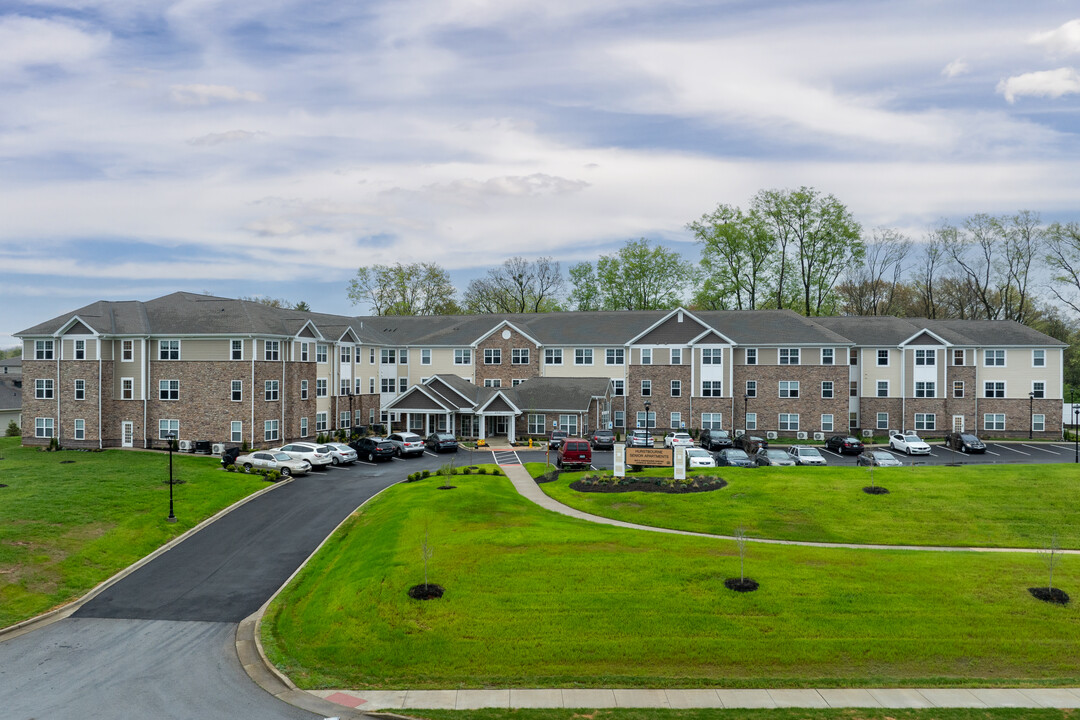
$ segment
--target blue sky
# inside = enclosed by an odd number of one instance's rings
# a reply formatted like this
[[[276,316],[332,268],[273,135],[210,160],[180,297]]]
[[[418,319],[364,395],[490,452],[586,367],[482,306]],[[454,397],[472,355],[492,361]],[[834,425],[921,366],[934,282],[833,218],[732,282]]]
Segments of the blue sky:
[[[566,265],[612,251],[627,239],[647,237],[696,256],[685,224],[721,203],[745,205],[758,189],[809,186],[837,195],[866,227],[895,226],[917,239],[941,219],[1031,209],[1047,220],[1080,220],[1080,8],[1065,1],[758,2],[674,0],[372,0],[362,3],[303,1],[8,0],[0,5],[0,326],[0,348],[13,344],[12,333],[98,299],[147,299],[176,290],[305,299],[316,311],[354,313],[344,289],[359,265],[433,260],[447,268],[461,290],[472,276],[512,255],[553,256]]]

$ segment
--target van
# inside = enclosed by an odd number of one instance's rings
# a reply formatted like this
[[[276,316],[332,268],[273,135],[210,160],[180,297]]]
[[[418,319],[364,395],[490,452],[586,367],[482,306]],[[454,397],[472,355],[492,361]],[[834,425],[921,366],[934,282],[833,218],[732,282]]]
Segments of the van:
[[[592,451],[588,441],[580,438],[566,438],[560,446],[555,464],[561,469],[568,466],[587,468],[592,464]]]

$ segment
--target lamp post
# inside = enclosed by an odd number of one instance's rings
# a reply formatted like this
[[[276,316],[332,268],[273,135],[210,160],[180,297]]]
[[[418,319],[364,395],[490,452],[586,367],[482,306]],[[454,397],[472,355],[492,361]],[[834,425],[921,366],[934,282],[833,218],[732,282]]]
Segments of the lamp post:
[[[1029,393],[1029,440],[1033,439],[1033,402],[1035,395],[1034,390]]]
[[[749,430],[747,427],[748,405],[748,401],[750,397],[748,394],[744,394],[744,420],[743,424],[745,433],[749,434]]]
[[[173,461],[172,457],[173,451],[173,443],[178,433],[172,431],[166,431],[165,438],[168,442],[169,454],[169,500],[170,502],[169,515],[166,522],[174,523],[178,521],[174,513],[173,481]]]
[[[649,400],[645,400],[644,403],[646,417],[645,418],[645,428],[648,433],[649,430],[649,411],[651,404]]]

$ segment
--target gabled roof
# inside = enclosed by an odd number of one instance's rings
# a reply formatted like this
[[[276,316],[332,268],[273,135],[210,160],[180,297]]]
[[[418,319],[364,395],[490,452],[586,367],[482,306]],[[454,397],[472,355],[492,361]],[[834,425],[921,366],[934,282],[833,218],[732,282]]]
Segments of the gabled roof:
[[[0,379],[0,410],[18,410],[22,408],[22,404],[21,397],[22,393],[21,386],[5,380]]]
[[[593,398],[605,397],[610,390],[611,384],[610,379],[602,377],[586,378],[573,378],[535,377],[529,379],[510,390],[514,402],[523,412],[576,411],[587,411]]]
[[[493,327],[488,331],[476,339],[470,344],[474,347],[477,346],[493,334],[505,328],[509,328],[516,332],[531,342],[537,347],[541,347],[541,343],[519,327],[508,320],[503,320]]]
[[[928,329],[922,329],[900,343],[900,346],[915,345],[941,345],[948,346],[952,344],[940,336]]]
[[[424,412],[451,412],[459,409],[435,393],[430,391],[422,385],[415,385],[386,405],[384,409],[389,409],[401,411]]]
[[[476,412],[486,412],[490,413],[499,412],[511,412],[519,415],[521,411],[501,388],[495,389],[490,397],[480,405]]]

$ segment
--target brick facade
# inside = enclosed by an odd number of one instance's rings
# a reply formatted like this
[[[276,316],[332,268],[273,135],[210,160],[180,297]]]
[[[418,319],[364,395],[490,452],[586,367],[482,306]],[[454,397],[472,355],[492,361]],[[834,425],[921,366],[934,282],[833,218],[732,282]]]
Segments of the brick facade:
[[[475,350],[474,364],[476,375],[476,384],[483,387],[486,380],[500,380],[500,387],[511,387],[514,379],[522,380],[538,376],[540,372],[539,367],[540,355],[543,349],[538,349],[533,341],[528,339],[512,328],[506,327],[494,332],[480,343]],[[530,359],[527,364],[513,365],[513,349],[527,350]],[[485,364],[485,350],[498,350],[500,355],[500,364]],[[573,356],[563,361],[573,362]],[[510,334],[508,338],[502,337],[506,333]]]
[[[743,391],[746,381],[757,381],[757,395],[747,401],[747,412],[757,414],[757,434],[776,430],[779,437],[796,437],[797,432],[806,432],[810,436],[815,432],[846,432],[849,402],[848,393],[848,367],[843,365],[822,366],[808,365],[789,366],[771,365],[736,365],[734,369],[735,389]],[[783,431],[779,429],[779,413],[799,414],[799,431]],[[779,381],[799,381],[799,398],[780,398],[779,393]],[[823,430],[820,419],[823,414],[833,414],[833,431]],[[831,381],[833,385],[833,398],[822,398],[822,381]],[[744,427],[742,411],[739,407],[736,427]]]

